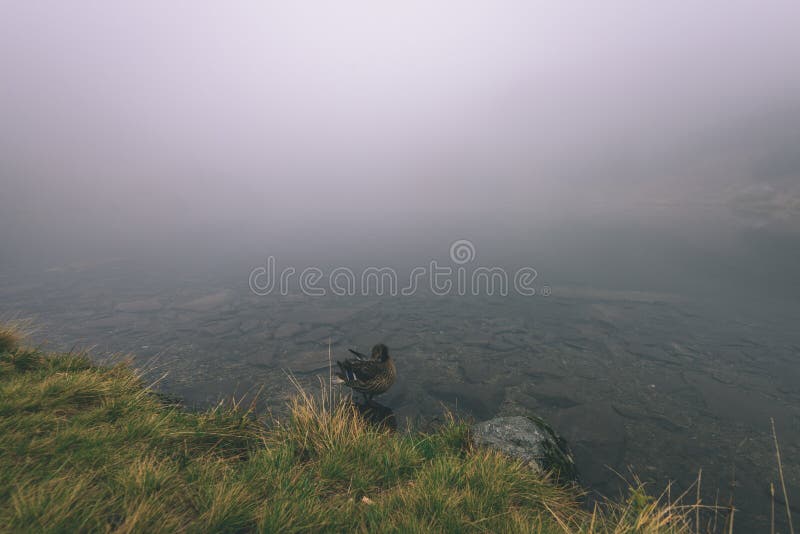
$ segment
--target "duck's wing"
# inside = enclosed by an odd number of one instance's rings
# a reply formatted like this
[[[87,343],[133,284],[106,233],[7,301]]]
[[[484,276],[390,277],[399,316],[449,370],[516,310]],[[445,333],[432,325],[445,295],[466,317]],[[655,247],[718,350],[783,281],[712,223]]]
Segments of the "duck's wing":
[[[336,361],[341,372],[336,374],[341,378],[349,382],[357,381],[360,382],[367,382],[384,373],[385,371],[385,363],[374,360],[349,359],[344,361]]]

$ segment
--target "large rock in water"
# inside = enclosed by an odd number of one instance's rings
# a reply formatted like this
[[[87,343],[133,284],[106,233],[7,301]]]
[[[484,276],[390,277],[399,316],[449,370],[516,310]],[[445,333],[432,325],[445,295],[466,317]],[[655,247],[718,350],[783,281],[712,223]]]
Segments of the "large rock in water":
[[[491,448],[509,456],[523,461],[539,472],[552,472],[562,482],[577,482],[577,472],[573,457],[564,439],[554,432],[548,424],[538,417],[520,416],[509,416],[507,417],[498,417],[473,425],[471,431],[472,441],[475,446]]]

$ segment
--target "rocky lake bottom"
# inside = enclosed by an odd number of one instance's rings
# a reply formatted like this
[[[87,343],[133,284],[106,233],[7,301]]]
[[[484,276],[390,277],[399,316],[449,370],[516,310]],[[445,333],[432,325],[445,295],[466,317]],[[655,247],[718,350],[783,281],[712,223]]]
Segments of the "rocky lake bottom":
[[[366,351],[376,342],[387,343],[398,367],[398,383],[378,401],[392,409],[401,428],[423,426],[442,417],[444,407],[478,421],[498,415],[536,414],[547,420],[571,444],[583,484],[593,492],[612,496],[624,486],[620,478],[636,474],[656,492],[674,480],[671,495],[678,495],[693,483],[702,467],[703,502],[737,506],[737,526],[767,526],[770,508],[769,485],[779,480],[769,419],[774,417],[792,506],[800,508],[800,334],[796,313],[755,314],[745,305],[729,308],[674,295],[555,286],[550,296],[481,297],[420,295],[405,297],[312,297],[301,295],[255,295],[249,291],[246,276],[213,279],[156,279],[112,263],[98,266],[72,266],[24,276],[0,276],[0,317],[31,317],[37,328],[32,339],[48,348],[64,350],[92,347],[93,354],[127,353],[156,380],[159,390],[182,397],[190,406],[205,407],[225,397],[259,394],[264,406],[278,412],[295,390],[286,374],[291,373],[306,387],[316,387],[318,376],[327,379],[329,340],[334,359],[346,357],[348,347]]]

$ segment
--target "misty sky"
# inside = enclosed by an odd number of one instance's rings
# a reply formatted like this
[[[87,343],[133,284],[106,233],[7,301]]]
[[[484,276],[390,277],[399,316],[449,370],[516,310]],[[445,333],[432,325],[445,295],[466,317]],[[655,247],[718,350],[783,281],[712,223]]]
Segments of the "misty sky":
[[[0,11],[0,236],[6,243],[97,235],[121,241],[215,225],[329,225],[340,219],[384,227],[466,220],[475,214],[511,214],[522,222],[551,217],[649,217],[654,211],[678,218],[693,210],[717,209],[735,225],[795,232],[800,228],[800,3],[793,1],[688,1],[579,3],[519,1],[365,2],[3,2]]]

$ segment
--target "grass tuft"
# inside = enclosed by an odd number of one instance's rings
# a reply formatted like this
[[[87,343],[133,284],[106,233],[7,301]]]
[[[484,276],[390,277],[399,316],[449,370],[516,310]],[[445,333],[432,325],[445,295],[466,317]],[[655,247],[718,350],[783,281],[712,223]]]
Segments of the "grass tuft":
[[[29,321],[15,321],[0,323],[0,354],[5,353],[9,353],[19,348],[20,344],[27,336],[29,328]]]

